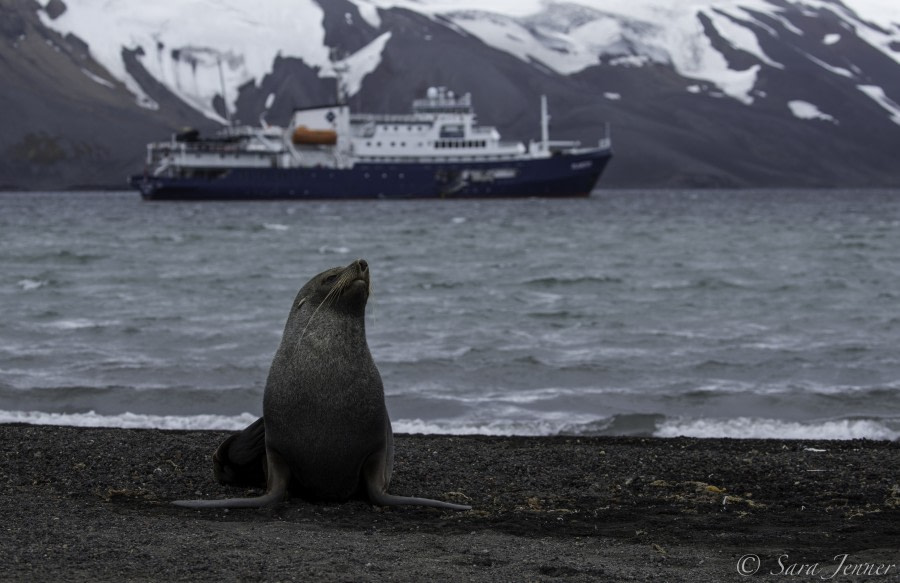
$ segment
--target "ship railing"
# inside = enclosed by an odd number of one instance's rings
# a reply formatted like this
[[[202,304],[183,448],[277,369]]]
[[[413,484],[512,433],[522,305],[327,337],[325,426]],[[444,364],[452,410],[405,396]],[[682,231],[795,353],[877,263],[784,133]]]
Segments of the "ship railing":
[[[266,150],[250,150],[234,148],[214,147],[197,147],[198,144],[182,144],[160,143],[149,146],[148,161],[149,165],[155,167],[155,175],[169,167],[225,167],[234,165],[245,166],[265,166],[270,165],[282,151]]]
[[[432,117],[427,115],[407,114],[382,114],[360,113],[351,114],[351,124],[368,123],[380,123],[382,124],[395,123],[399,124],[404,123],[431,123]]]

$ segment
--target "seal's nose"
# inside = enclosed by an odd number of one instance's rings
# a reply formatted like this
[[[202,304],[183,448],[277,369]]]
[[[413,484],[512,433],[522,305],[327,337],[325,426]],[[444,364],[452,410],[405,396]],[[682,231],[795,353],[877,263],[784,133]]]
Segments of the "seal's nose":
[[[362,259],[358,259],[357,262],[358,267],[359,265],[360,272],[364,273],[368,271],[368,264],[366,260]]]

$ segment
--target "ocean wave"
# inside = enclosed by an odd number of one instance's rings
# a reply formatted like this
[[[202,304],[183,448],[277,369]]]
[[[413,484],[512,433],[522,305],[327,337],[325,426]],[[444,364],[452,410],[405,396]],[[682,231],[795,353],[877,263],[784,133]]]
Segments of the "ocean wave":
[[[47,286],[50,282],[46,280],[40,280],[27,278],[18,281],[17,284],[23,291],[30,291],[38,289]]]
[[[654,433],[655,437],[680,437],[764,439],[778,439],[799,440],[803,439],[834,440],[867,439],[894,441],[900,439],[900,430],[890,426],[882,420],[870,419],[848,419],[811,422],[798,422],[760,418],[739,417],[728,419],[669,419],[662,422]]]
[[[290,226],[279,223],[263,223],[262,228],[266,230],[279,231],[287,231]]]
[[[37,425],[120,428],[148,428],[174,430],[220,430],[235,431],[240,430],[257,420],[258,416],[246,412],[235,416],[215,415],[210,414],[187,416],[136,414],[127,412],[115,415],[102,415],[91,411],[84,413],[51,413],[36,411],[0,411],[0,423],[23,423]]]
[[[863,439],[900,441],[900,424],[891,420],[863,419],[848,419],[813,422],[801,422],[743,417],[727,419],[668,419],[661,415],[630,414],[601,418],[585,416],[557,415],[525,419],[504,418],[498,419],[399,419],[392,422],[394,432],[410,434],[513,436],[632,436],[757,439],[808,440],[840,440]],[[202,414],[185,416],[127,413],[104,415],[91,411],[83,413],[52,413],[37,411],[0,411],[0,423],[22,423],[36,425],[119,428],[127,429],[202,430],[239,431],[259,418],[248,412],[237,415]]]
[[[341,255],[345,255],[350,253],[350,248],[345,246],[335,246],[323,245],[318,248],[319,254],[326,255],[336,254]]]
[[[656,414],[625,414],[606,417],[588,414],[577,414],[561,412],[549,412],[534,416],[510,416],[494,418],[474,417],[429,420],[417,419],[399,419],[392,422],[393,430],[398,433],[457,435],[524,436],[540,437],[545,436],[650,436],[664,417]],[[517,411],[514,407],[509,411]]]
[[[39,326],[45,328],[65,331],[98,328],[104,328],[121,325],[121,320],[94,320],[86,318],[79,318],[66,318],[47,323],[39,324]]]
[[[441,420],[401,419],[392,422],[393,431],[397,433],[447,435],[478,435],[501,436],[548,436],[581,433],[573,430],[582,425],[581,423],[562,422],[550,419],[537,419],[523,420],[501,419],[484,422],[473,421]]]

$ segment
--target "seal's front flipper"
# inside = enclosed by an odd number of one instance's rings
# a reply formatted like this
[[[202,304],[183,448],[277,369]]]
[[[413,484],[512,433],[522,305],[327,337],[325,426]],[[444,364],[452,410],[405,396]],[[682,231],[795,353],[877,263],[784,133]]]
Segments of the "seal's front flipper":
[[[471,510],[471,506],[455,504],[431,499],[391,495],[386,492],[386,486],[390,476],[386,471],[388,462],[386,450],[381,450],[371,455],[364,464],[362,477],[369,500],[372,504],[384,506],[416,505],[462,511]]]
[[[244,487],[264,487],[266,483],[266,475],[265,471],[267,463],[266,456],[264,419],[262,417],[240,432],[229,436],[217,449],[213,455],[213,465],[214,477],[220,484]]]
[[[205,508],[260,508],[275,505],[288,498],[288,487],[291,477],[290,467],[277,452],[267,449],[266,456],[268,463],[268,475],[267,490],[264,495],[253,498],[239,498],[204,500],[180,500],[171,503],[177,506],[200,509]]]

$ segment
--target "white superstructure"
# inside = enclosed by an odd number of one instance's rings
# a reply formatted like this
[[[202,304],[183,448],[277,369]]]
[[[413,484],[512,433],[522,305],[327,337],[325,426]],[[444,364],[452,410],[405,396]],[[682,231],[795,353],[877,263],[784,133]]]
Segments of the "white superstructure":
[[[528,143],[503,141],[496,127],[478,125],[469,93],[459,96],[444,87],[431,87],[424,98],[415,100],[410,114],[373,114],[351,113],[347,105],[340,104],[301,109],[294,112],[287,128],[242,126],[225,128],[212,139],[198,139],[195,132],[174,137],[171,141],[148,145],[148,164],[154,175],[206,171],[214,173],[226,168],[351,168],[357,163],[432,163],[481,162],[542,159],[559,152],[579,153],[579,142],[550,141],[548,135],[549,119],[545,98],[541,103],[541,140]],[[600,140],[599,148],[609,148],[609,139]]]

